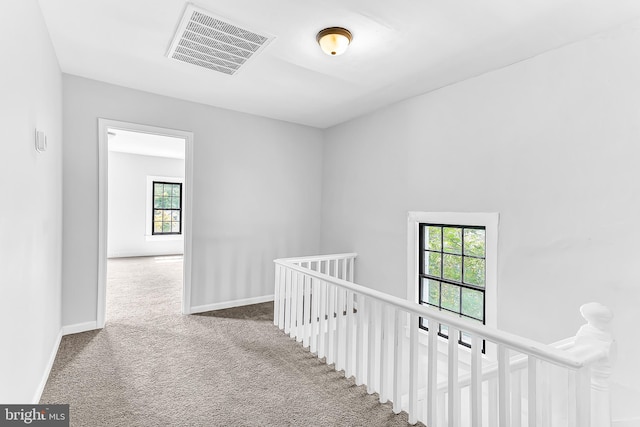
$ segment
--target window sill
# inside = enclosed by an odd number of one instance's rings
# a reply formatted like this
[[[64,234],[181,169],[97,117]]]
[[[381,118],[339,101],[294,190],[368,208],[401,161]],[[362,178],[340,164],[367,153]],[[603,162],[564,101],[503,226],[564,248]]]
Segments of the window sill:
[[[182,241],[184,238],[182,234],[178,235],[145,235],[145,240],[148,241]]]

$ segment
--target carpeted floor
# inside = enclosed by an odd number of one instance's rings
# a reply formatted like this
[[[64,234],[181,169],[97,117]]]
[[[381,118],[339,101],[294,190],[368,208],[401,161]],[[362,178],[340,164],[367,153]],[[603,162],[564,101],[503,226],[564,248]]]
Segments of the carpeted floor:
[[[368,395],[364,389],[323,363],[277,329],[272,322],[273,304],[268,303],[189,316],[180,315],[182,261],[180,257],[111,259],[108,264],[107,325],[103,330],[87,332],[64,337],[40,403],[70,403],[71,426],[391,426],[407,426],[406,413],[394,416],[390,404],[380,405],[376,394]]]

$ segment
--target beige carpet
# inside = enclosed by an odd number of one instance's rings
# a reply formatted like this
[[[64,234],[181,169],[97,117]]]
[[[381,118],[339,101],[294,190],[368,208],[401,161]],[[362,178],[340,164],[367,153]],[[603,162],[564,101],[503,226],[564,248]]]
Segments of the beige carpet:
[[[376,395],[367,395],[366,390],[323,363],[277,329],[272,322],[272,302],[190,316],[181,316],[180,309],[182,264],[180,258],[149,258],[110,259],[108,266],[107,326],[102,330],[64,336],[41,403],[70,403],[71,426],[407,426],[406,413],[394,416],[390,404],[380,405]]]

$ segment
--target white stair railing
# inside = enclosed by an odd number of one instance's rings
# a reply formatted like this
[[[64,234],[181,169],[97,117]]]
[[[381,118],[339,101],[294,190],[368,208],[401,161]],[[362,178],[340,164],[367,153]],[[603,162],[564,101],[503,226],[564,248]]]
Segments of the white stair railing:
[[[608,381],[615,344],[608,328],[612,313],[605,307],[592,302],[580,308],[587,322],[573,339],[565,340],[559,348],[543,344],[392,296],[353,283],[355,253],[276,260],[274,324],[326,362],[332,364],[348,378],[353,376],[357,385],[366,385],[368,393],[378,392],[380,402],[393,401],[393,412],[407,411],[410,424],[422,421],[428,426],[515,427],[527,426],[610,427],[610,418]],[[455,339],[447,340],[418,328],[419,317],[425,319],[433,331],[445,325],[451,338],[460,331],[470,337],[471,348],[462,347]]]

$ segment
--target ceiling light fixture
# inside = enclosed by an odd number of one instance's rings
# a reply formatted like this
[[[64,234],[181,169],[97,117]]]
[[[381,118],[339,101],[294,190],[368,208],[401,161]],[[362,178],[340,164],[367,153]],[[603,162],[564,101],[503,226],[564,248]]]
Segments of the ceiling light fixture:
[[[352,36],[351,32],[344,28],[340,27],[333,27],[329,28],[325,28],[318,33],[316,39],[321,48],[327,55],[336,56],[343,54],[347,49],[352,40]]]

